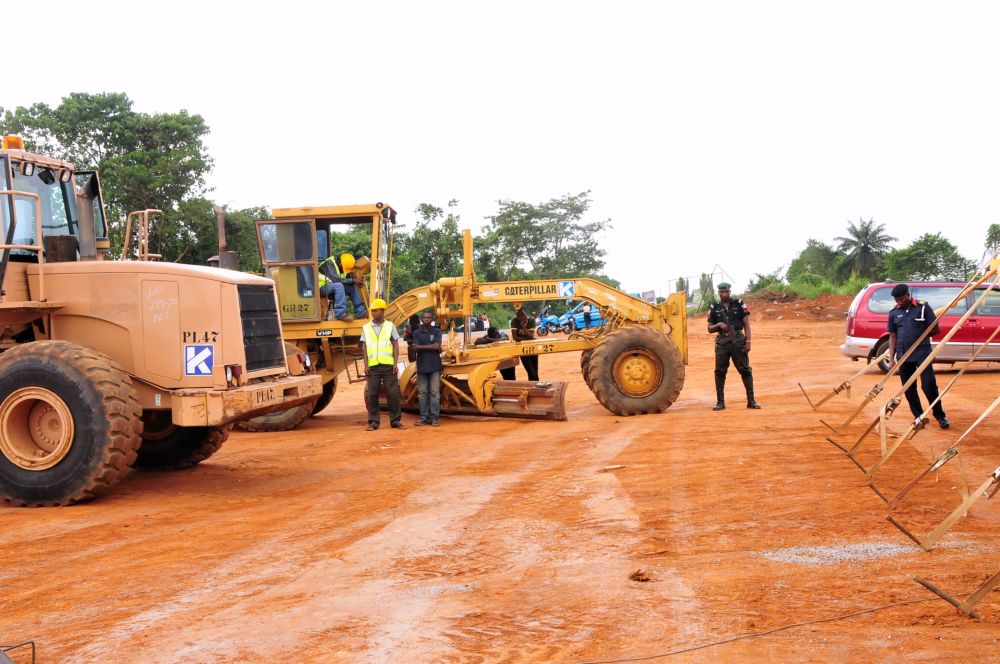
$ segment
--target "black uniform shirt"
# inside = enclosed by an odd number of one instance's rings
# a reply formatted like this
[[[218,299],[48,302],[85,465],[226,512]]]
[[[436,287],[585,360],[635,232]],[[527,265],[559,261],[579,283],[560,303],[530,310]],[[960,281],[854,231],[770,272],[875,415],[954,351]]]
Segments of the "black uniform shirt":
[[[730,332],[741,332],[744,328],[744,319],[751,314],[747,306],[742,300],[736,299],[731,299],[729,303],[728,307],[720,302],[712,305],[707,322],[711,325],[723,322],[727,323],[731,329]],[[729,333],[725,333],[720,330],[717,334],[724,336]]]
[[[933,327],[936,321],[936,316],[932,307],[922,300],[911,300],[909,308],[903,308],[898,305],[888,313],[887,332],[897,334],[896,352],[897,357],[902,356],[928,328]],[[922,362],[931,351],[931,343],[929,335],[920,344],[906,362]]]

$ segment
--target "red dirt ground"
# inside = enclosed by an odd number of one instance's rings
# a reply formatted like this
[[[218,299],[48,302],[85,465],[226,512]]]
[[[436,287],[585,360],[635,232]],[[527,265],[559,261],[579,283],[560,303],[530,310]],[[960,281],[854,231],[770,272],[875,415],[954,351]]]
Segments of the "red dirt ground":
[[[570,381],[568,423],[445,417],[441,428],[365,433],[360,386],[344,386],[329,409],[297,431],[278,435],[237,433],[215,457],[188,472],[132,474],[113,494],[89,504],[59,509],[0,508],[0,644],[33,638],[39,645],[39,662],[434,661],[589,661],[650,656],[909,600],[927,600],[843,619],[797,627],[670,657],[669,661],[992,661],[1000,638],[1000,594],[986,598],[981,622],[967,620],[911,580],[920,574],[955,594],[968,592],[1000,568],[995,538],[1000,512],[984,499],[927,554],[884,520],[887,508],[844,454],[824,440],[828,433],[797,390],[801,380],[815,397],[860,367],[841,356],[842,312],[834,322],[807,315],[757,321],[752,357],[762,411],[743,409],[738,375],[730,374],[729,410],[713,413],[712,345],[701,320],[691,320],[691,361],[682,398],[661,416],[616,417],[600,407],[579,376],[577,354],[541,357],[542,378]],[[1000,390],[1000,373],[987,368],[971,371],[944,401],[955,426],[946,433],[934,426],[903,447],[876,478],[885,493],[899,488],[952,442]],[[954,461],[915,491],[896,516],[915,530],[926,533],[959,502],[958,466]],[[962,446],[973,484],[980,484],[1000,458],[996,418]],[[842,421],[852,404],[841,396],[820,414],[830,422]],[[854,393],[855,402],[880,375],[869,372]],[[871,439],[861,460],[870,464],[879,444]]]

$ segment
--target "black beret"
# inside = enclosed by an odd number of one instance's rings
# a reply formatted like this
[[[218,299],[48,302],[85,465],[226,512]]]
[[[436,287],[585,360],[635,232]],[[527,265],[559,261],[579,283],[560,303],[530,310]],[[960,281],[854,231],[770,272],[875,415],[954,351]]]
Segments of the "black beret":
[[[891,294],[894,298],[896,297],[900,297],[909,293],[909,289],[907,284],[900,283],[893,287]]]

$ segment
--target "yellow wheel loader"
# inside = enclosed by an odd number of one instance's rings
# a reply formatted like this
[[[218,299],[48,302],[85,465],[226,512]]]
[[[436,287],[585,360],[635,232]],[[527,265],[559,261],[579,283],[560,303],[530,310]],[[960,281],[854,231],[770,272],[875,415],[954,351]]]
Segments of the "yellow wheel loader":
[[[687,353],[685,294],[675,294],[659,305],[649,304],[592,279],[572,278],[516,282],[478,282],[473,269],[471,233],[464,231],[464,275],[445,278],[406,293],[389,303],[385,316],[399,326],[417,311],[431,310],[444,330],[457,321],[468,321],[476,305],[564,299],[585,300],[596,306],[605,325],[575,332],[564,338],[547,338],[524,343],[505,342],[473,346],[466,323],[462,340],[452,330],[446,337],[443,359],[441,412],[555,419],[565,419],[565,383],[554,381],[500,381],[498,370],[515,365],[521,356],[580,351],[583,376],[599,402],[618,416],[664,412],[677,398],[683,385]],[[257,431],[276,431],[292,428],[331,403],[339,379],[362,381],[363,369],[360,345],[364,320],[328,320],[326,299],[321,296],[319,263],[346,248],[331,246],[331,233],[359,225],[371,228],[371,258],[361,257],[349,274],[366,303],[377,297],[388,301],[392,258],[392,232],[397,212],[380,203],[373,205],[273,209],[273,219],[256,221],[261,256],[266,272],[276,283],[285,340],[294,346],[288,354],[306,352],[324,379],[323,395],[317,402],[241,422],[236,426]],[[410,364],[400,375],[405,410],[417,410],[415,365]]]
[[[103,260],[110,247],[98,174],[76,170],[71,163],[28,152],[18,137],[4,137],[0,157],[0,440],[0,497],[16,505],[63,505],[92,498],[120,481],[132,468],[173,469],[194,466],[218,451],[234,421],[315,400],[323,388],[319,375],[289,376],[272,281],[259,277],[204,267],[155,262]]]

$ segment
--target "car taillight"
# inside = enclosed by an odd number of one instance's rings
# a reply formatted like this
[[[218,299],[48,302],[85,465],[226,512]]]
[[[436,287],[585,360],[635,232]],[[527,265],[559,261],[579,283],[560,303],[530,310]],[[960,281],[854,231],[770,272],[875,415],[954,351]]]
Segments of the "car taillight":
[[[849,310],[847,313],[847,320],[846,327],[848,336],[855,336],[855,314],[853,310]]]

